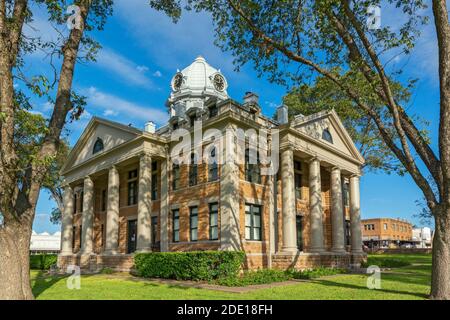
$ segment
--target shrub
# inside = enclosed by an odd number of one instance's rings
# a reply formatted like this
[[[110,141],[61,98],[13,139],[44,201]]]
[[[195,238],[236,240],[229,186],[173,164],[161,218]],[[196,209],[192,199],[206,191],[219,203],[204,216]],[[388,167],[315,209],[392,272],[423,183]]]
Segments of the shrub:
[[[347,270],[343,269],[335,268],[330,268],[321,267],[313,269],[295,271],[297,270],[292,270],[286,271],[295,279],[312,279],[327,276],[339,274],[347,273]]]
[[[276,282],[280,282],[289,280],[291,278],[290,274],[285,271],[273,269],[261,269],[263,270],[251,271],[246,271],[240,276],[235,277],[221,278],[216,281],[217,284],[227,286],[243,286],[261,284],[266,284]]]
[[[114,270],[110,268],[106,267],[104,268],[102,268],[100,272],[102,274],[110,274],[114,273]]]
[[[30,255],[30,269],[45,270],[49,270],[52,266],[57,264],[57,255],[51,254],[52,255],[43,254],[39,254],[37,255]]]
[[[144,277],[151,277],[182,280],[205,280],[209,281],[220,278],[236,277],[244,260],[245,255],[244,252],[228,251],[194,251],[192,252],[163,252],[139,253],[134,256],[134,261],[138,275]]]
[[[407,266],[411,265],[411,263],[407,261],[398,259],[391,258],[375,257],[368,257],[367,262],[362,263],[362,267],[366,268],[373,265],[377,266],[381,268],[395,268]]]

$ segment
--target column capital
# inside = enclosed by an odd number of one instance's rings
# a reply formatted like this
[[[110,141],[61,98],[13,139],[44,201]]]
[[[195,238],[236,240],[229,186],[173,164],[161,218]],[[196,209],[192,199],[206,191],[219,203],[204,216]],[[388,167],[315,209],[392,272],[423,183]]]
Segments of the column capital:
[[[310,164],[317,161],[318,162],[319,162],[320,164],[321,160],[318,156],[313,156],[309,158],[304,161],[309,164]]]
[[[356,173],[352,174],[348,177],[351,178],[358,178],[358,179],[363,175]]]
[[[342,169],[338,166],[332,166],[331,169],[331,171],[337,171],[335,170],[342,171]]]

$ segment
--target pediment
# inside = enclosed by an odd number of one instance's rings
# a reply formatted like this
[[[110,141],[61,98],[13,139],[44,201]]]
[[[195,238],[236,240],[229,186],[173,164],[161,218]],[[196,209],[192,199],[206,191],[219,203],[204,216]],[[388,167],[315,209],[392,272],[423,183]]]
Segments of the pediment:
[[[134,128],[130,127],[115,122],[95,117],[94,116],[89,123],[78,141],[70,153],[67,161],[62,170],[64,172],[75,166],[79,165],[110,150],[139,136],[142,132]],[[101,141],[103,146],[100,151],[94,152],[94,146],[97,141]]]
[[[343,153],[354,158],[362,163],[365,162],[363,158],[338,116],[334,110],[327,112],[322,112],[309,116],[297,118],[292,122],[291,126],[297,130],[338,150]],[[327,134],[323,132],[327,130],[332,139],[324,139]]]

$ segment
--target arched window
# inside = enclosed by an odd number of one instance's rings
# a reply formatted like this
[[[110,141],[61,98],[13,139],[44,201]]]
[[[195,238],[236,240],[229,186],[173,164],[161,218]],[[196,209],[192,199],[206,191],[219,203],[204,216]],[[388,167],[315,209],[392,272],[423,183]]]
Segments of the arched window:
[[[331,134],[328,128],[327,128],[323,130],[322,135],[322,139],[330,143],[333,143],[333,139]]]
[[[214,181],[218,179],[218,167],[216,155],[216,149],[217,148],[213,147],[210,152],[210,157],[208,163],[208,180],[210,181]]]
[[[104,144],[102,139],[101,138],[97,138],[97,139],[94,145],[93,150],[93,154],[95,154],[102,151],[104,148]]]

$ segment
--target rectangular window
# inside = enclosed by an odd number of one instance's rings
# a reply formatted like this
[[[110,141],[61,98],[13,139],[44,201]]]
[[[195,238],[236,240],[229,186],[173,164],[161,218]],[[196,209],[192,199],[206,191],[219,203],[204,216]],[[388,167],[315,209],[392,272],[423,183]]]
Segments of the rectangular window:
[[[198,167],[195,158],[195,154],[192,154],[191,156],[191,160],[189,168],[189,186],[193,186],[197,184]]]
[[[151,216],[151,241],[152,245],[155,245],[157,241],[157,226],[158,218],[157,216],[153,216],[152,218]]]
[[[210,240],[218,240],[218,203],[213,203],[209,204],[209,236]]]
[[[190,210],[190,241],[197,241],[198,239],[198,207],[191,207]]]
[[[73,226],[72,235],[72,250],[74,251],[75,246],[76,234],[76,228],[77,227]]]
[[[105,188],[103,191],[102,189],[102,194],[101,207],[101,211],[106,211],[107,207],[107,191]]]
[[[80,212],[82,213],[84,210],[83,209],[84,195],[84,191],[81,191],[80,202]]]
[[[127,196],[129,206],[138,204],[137,203],[138,193],[138,186],[137,182],[138,172],[137,170],[133,170],[128,172],[128,198]]]
[[[77,203],[78,199],[77,194],[74,194],[74,204],[73,202],[74,211],[72,212],[77,213]]]
[[[260,158],[259,160],[259,155],[257,152],[256,159],[251,159],[250,154],[250,150],[246,148],[245,155],[245,173],[246,181],[253,183],[256,183],[260,184],[261,182],[261,177],[259,164]]]
[[[79,247],[81,251],[82,245],[82,227],[80,224],[79,229]]]
[[[138,204],[137,203],[137,193],[138,195],[137,188],[137,181],[132,181],[128,183],[128,204],[129,206]]]
[[[388,230],[388,224],[386,223],[384,223],[384,230]]]
[[[217,105],[212,105],[214,106],[209,107],[209,118],[210,118],[214,117],[218,115],[218,109]]]
[[[348,183],[344,183],[343,186],[343,198],[344,206],[349,206],[349,185]]]
[[[172,171],[172,189],[175,190],[179,189],[180,185],[180,168],[179,164],[173,164]]]
[[[172,219],[173,225],[173,242],[179,242],[180,227],[179,220],[179,209],[176,209],[172,211],[172,213],[173,221]]]
[[[156,174],[152,174],[152,188],[151,192],[152,200],[154,200],[158,199],[158,175]]]
[[[254,205],[250,204],[246,204],[245,209],[245,236],[246,240],[250,240],[261,241],[261,206]]]
[[[152,175],[151,190],[151,194],[152,200],[156,200],[158,197],[158,165],[156,161],[152,162]]]
[[[302,171],[301,162],[297,161],[294,162],[295,182],[295,190],[296,198],[298,199],[302,199]]]

